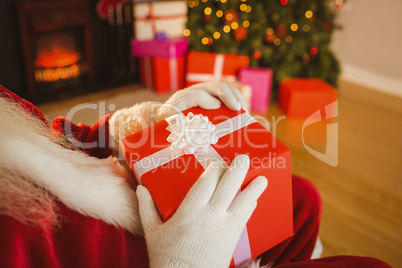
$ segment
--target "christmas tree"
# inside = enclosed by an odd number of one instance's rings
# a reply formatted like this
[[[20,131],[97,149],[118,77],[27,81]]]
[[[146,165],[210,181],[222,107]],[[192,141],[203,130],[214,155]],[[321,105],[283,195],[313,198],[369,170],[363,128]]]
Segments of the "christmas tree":
[[[343,4],[343,0],[209,0],[187,0],[189,12],[187,27],[183,34],[189,37],[191,49],[202,52],[229,53],[250,56],[250,66],[273,67],[275,75],[273,90],[275,92],[279,83],[287,78],[297,77],[322,78],[336,87],[340,69],[339,64],[329,47],[333,31],[339,27],[334,22],[337,12]]]

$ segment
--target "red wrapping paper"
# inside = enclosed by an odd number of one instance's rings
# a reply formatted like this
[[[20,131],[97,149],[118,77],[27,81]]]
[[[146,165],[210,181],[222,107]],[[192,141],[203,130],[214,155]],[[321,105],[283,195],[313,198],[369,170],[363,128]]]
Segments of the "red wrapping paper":
[[[303,78],[291,78],[293,79],[288,79],[282,82],[279,88],[279,92],[278,101],[280,106],[289,118],[307,118],[318,110],[325,110],[327,119],[335,116],[336,111],[330,106],[326,107],[337,100],[337,90],[327,82],[321,79]]]
[[[236,81],[237,74],[240,69],[249,66],[249,58],[246,56],[242,56],[227,54],[204,53],[192,51],[189,51],[187,58],[186,85],[186,87],[202,82],[215,81],[227,81],[232,82]]]
[[[259,175],[265,176],[268,180],[268,187],[258,200],[258,205],[247,224],[248,239],[250,244],[251,256],[255,257],[281,242],[293,234],[291,171],[290,150],[260,124],[256,122],[219,138],[218,143],[212,146],[229,165],[238,154],[247,154],[250,158],[250,168],[242,186],[242,191],[250,181]],[[143,174],[140,178],[136,178],[149,190],[164,221],[168,220],[181,203],[189,189],[205,170],[193,155],[184,155]],[[134,175],[133,165],[138,161],[170,146],[166,139],[170,133],[166,128],[169,124],[164,120],[141,131],[126,137],[120,141],[120,145],[130,168]],[[216,125],[228,119],[238,115],[244,111],[233,111],[224,106],[216,110],[204,110],[198,107],[184,111],[185,116],[190,112],[207,116],[212,123]]]
[[[141,84],[156,91],[158,93],[163,93],[177,90],[183,88],[184,84],[184,67],[185,61],[184,57],[173,58],[144,57],[139,60],[140,72]]]

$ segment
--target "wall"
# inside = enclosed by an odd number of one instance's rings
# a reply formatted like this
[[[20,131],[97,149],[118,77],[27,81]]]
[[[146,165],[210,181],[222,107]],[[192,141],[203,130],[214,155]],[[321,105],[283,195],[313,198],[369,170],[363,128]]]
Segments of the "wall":
[[[24,85],[23,72],[23,65],[19,39],[18,25],[16,17],[16,5],[15,0],[0,0],[0,84],[19,94],[21,94]]]
[[[336,32],[334,35],[332,46],[335,53],[341,62],[343,71],[341,78],[402,97],[402,24],[401,20],[402,14],[402,0],[388,0],[384,1],[370,0],[348,0],[343,7],[339,14],[338,23],[344,26],[342,30]]]

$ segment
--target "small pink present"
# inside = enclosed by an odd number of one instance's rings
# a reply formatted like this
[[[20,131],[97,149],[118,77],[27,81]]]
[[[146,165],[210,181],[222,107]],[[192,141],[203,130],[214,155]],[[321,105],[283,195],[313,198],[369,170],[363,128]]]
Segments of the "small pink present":
[[[258,112],[265,113],[268,111],[272,82],[273,74],[273,70],[269,68],[257,68],[247,67],[249,68],[244,68],[240,70],[239,75],[239,81],[245,84],[250,85],[252,90],[251,103],[251,110]]]

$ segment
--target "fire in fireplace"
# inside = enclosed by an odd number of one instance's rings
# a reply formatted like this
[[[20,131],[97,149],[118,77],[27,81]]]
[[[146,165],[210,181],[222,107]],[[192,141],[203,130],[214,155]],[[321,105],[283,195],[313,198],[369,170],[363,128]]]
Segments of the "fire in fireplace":
[[[81,53],[78,52],[73,37],[67,33],[59,33],[57,34],[46,35],[38,39],[37,44],[37,54],[35,62],[35,78],[37,82],[54,82],[60,80],[74,79],[80,76],[81,66],[80,62],[81,58]]]

